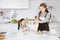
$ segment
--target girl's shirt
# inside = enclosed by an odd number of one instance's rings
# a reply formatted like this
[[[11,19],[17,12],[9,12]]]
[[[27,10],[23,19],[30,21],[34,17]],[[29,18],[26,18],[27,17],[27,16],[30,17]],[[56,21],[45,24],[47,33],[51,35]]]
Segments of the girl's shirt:
[[[29,30],[27,26],[20,26],[20,30],[18,31],[23,31],[21,30],[26,29],[25,31],[28,31]]]

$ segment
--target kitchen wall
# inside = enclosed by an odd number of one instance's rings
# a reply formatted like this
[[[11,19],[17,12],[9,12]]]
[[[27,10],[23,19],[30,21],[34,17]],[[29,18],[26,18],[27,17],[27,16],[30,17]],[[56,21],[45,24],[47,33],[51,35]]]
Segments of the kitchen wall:
[[[20,18],[24,18],[29,17],[27,18],[33,19],[34,17],[34,16],[38,15],[40,8],[39,10],[39,6],[42,1],[40,0],[30,0],[29,7],[30,5],[29,9],[25,9],[19,10],[16,11],[18,20]]]

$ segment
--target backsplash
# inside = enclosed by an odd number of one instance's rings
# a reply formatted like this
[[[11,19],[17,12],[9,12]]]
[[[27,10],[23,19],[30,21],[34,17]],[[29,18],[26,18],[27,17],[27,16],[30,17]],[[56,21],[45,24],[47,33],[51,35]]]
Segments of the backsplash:
[[[50,13],[54,16],[56,17],[57,21],[60,21],[60,17],[59,19],[60,15],[59,13],[60,13],[59,9],[60,11],[59,7],[60,8],[58,4],[57,6],[55,5],[59,3],[59,0],[52,0],[54,1],[50,0],[30,0],[29,4],[29,8],[27,9],[2,9],[4,13],[4,17],[8,18],[11,19],[9,18],[14,18],[19,19],[28,17],[29,19],[33,19],[34,17],[34,16],[38,15],[39,11],[40,11],[39,6],[40,4],[44,2],[44,3],[48,3],[46,4],[52,9],[49,9]],[[12,13],[11,14],[11,12],[12,12]]]

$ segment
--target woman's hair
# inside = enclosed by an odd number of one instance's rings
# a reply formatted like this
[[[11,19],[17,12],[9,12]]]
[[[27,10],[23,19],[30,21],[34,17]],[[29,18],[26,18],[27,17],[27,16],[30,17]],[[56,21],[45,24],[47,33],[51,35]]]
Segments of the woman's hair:
[[[39,5],[41,6],[39,7],[43,7],[46,8],[45,12],[49,13],[48,8],[47,10],[47,5],[44,3],[43,3]],[[41,11],[39,12],[39,16],[40,18]]]
[[[24,20],[26,19],[23,18],[19,20],[18,23],[18,31],[20,28],[21,23],[20,25],[20,23]]]

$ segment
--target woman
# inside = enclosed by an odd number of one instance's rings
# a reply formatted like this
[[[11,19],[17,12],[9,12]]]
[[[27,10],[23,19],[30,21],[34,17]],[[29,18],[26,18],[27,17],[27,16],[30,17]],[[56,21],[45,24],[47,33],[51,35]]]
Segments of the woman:
[[[19,31],[23,31],[23,32],[28,30],[29,29],[26,25],[26,21],[23,17],[20,21],[19,19],[18,25],[18,29]]]
[[[38,17],[39,20],[38,31],[40,30],[41,31],[49,31],[49,24],[50,14],[48,10],[47,9],[47,5],[44,3],[43,2],[40,6],[40,11]]]

